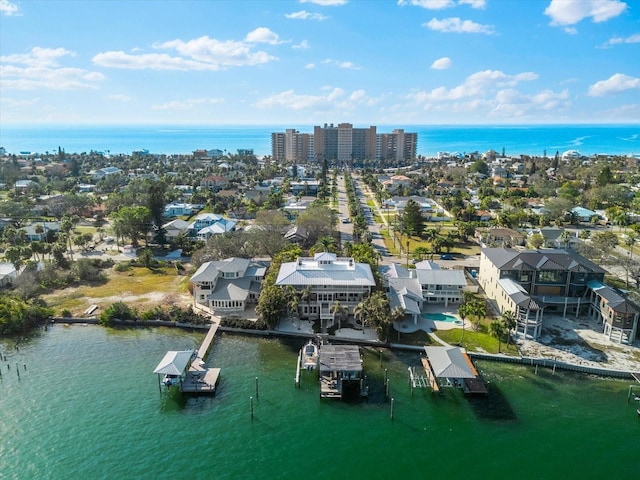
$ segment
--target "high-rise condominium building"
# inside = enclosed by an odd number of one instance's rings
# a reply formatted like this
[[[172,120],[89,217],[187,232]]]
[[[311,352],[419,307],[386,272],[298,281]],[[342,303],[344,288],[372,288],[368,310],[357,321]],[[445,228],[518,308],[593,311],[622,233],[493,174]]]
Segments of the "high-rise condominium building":
[[[284,133],[278,132],[272,133],[272,158],[276,160],[305,162],[310,161],[324,161],[359,164],[365,160],[394,161],[399,162],[415,158],[417,146],[417,133],[408,133],[401,129],[395,129],[392,133],[377,134],[375,125],[367,128],[353,128],[353,124],[341,123],[336,126],[332,124],[321,126],[314,126],[314,134],[302,133],[294,129],[287,129]]]

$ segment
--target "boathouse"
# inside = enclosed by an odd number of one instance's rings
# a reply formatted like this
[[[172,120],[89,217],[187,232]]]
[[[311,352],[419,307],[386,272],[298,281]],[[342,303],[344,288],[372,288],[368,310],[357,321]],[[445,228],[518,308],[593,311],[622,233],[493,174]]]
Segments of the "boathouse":
[[[176,384],[181,385],[187,374],[187,370],[196,355],[196,350],[184,350],[182,351],[168,351],[158,365],[154,371],[154,373],[158,375],[158,383],[163,382],[167,387]]]
[[[358,345],[323,345],[320,347],[319,360],[320,392],[320,398],[338,398],[343,399],[347,397],[359,398],[363,368]]]
[[[449,387],[460,388],[467,394],[487,394],[486,387],[466,352],[462,348],[456,347],[432,347],[424,346],[427,357],[423,362],[425,372],[434,391],[438,391],[443,387]]]

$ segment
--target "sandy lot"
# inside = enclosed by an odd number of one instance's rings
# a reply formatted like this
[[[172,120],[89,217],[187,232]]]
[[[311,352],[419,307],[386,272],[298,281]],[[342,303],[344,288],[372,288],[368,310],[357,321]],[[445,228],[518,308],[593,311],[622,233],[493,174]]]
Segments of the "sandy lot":
[[[640,341],[636,341],[633,345],[622,345],[608,340],[604,335],[600,322],[584,318],[564,318],[552,316],[544,319],[541,337],[535,341],[530,340],[518,341],[519,350],[523,356],[554,358],[561,361],[574,364],[629,371],[640,372]]]

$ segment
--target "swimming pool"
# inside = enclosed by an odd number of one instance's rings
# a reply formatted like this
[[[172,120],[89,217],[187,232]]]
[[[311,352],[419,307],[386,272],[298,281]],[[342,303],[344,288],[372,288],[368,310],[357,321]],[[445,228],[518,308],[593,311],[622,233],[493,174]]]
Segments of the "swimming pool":
[[[440,313],[423,313],[421,316],[426,319],[436,321],[446,322],[459,324],[463,323],[457,317],[452,315]]]

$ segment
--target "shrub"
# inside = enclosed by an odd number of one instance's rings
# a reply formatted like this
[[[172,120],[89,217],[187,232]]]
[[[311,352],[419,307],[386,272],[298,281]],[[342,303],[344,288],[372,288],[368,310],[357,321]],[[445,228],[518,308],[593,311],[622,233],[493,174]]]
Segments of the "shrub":
[[[61,312],[61,317],[65,318],[69,318],[73,316],[72,315],[71,311],[67,309],[63,309]]]

